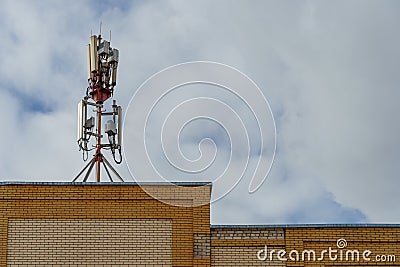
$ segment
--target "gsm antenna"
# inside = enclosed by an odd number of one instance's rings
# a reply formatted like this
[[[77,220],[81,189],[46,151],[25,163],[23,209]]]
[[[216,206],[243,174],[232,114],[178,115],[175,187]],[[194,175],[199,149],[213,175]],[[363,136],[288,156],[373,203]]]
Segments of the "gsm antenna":
[[[122,178],[102,153],[103,150],[110,150],[114,160],[118,164],[122,163],[121,144],[121,128],[122,108],[116,104],[116,100],[113,100],[110,111],[107,112],[103,105],[109,98],[113,96],[116,84],[117,70],[119,58],[119,50],[111,47],[109,41],[103,40],[100,32],[99,36],[93,35],[90,38],[90,42],[87,47],[88,63],[88,86],[86,90],[86,96],[78,103],[78,131],[77,140],[79,147],[83,154],[84,161],[88,160],[88,155],[90,151],[95,151],[93,157],[74,179],[73,182],[77,181],[80,176],[86,171],[83,182],[87,181],[95,165],[96,165],[96,183],[101,181],[100,171],[102,165],[112,183],[114,182],[109,171],[109,168],[122,183]],[[102,117],[109,117],[104,126],[104,136],[102,129]],[[107,134],[107,143],[102,141]],[[89,117],[91,111],[95,116]],[[93,107],[92,111],[89,107]]]

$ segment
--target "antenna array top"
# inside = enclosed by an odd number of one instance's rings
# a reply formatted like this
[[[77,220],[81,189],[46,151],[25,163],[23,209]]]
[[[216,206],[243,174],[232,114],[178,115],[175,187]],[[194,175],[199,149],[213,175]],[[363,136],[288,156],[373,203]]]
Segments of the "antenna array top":
[[[101,35],[97,36],[94,35],[90,37],[90,42],[88,45],[88,77],[90,92],[88,92],[88,96],[90,97],[98,103],[102,103],[110,97],[112,96],[114,88],[116,84],[117,70],[119,58],[119,50],[114,48],[110,48],[110,42],[101,39]]]

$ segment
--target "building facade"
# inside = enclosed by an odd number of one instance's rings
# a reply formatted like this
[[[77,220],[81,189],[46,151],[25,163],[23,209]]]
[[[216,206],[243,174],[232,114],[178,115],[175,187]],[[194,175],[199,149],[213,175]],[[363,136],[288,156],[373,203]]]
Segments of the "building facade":
[[[135,183],[112,184],[98,183],[13,183],[2,182],[0,186],[0,266],[400,266],[400,225],[214,225],[210,226],[210,204],[196,205],[209,201],[211,194],[211,186],[203,183],[179,183],[180,187],[163,184],[146,185],[159,197],[154,198]],[[170,205],[171,201],[177,205]]]

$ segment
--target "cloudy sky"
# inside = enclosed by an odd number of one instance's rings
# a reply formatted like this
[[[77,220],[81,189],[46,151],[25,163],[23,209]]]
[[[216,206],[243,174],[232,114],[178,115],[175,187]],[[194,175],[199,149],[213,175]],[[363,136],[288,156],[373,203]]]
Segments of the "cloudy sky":
[[[3,112],[0,135],[4,143],[0,152],[0,180],[5,181],[71,181],[84,165],[76,143],[76,106],[87,88],[86,47],[91,33],[98,34],[101,21],[103,34],[107,39],[112,29],[112,45],[120,50],[120,63],[115,97],[126,111],[131,98],[140,85],[153,74],[175,64],[197,60],[219,62],[234,67],[249,76],[259,87],[269,102],[276,123],[277,147],[274,163],[268,178],[254,194],[247,193],[251,177],[245,176],[231,193],[212,204],[212,224],[332,223],[396,223],[400,221],[399,195],[400,151],[400,89],[400,39],[398,30],[400,23],[400,1],[164,1],[3,1],[0,13],[0,59],[0,102]],[[182,150],[186,155],[196,157],[198,141],[207,137],[213,139],[218,149],[215,173],[227,162],[230,147],[225,129],[209,121],[188,127],[182,133]],[[154,122],[162,121],[165,109],[181,103],[185,97],[201,97],[203,92],[219,98],[249,118],[239,99],[231,99],[222,92],[207,87],[197,88],[188,86],[185,90],[177,91],[168,97],[172,104],[164,103],[154,115]],[[117,168],[127,181],[133,181],[125,162]],[[166,167],[157,147],[153,147],[154,161]],[[254,122],[247,122],[249,137],[253,137]],[[160,139],[155,125],[150,138]]]

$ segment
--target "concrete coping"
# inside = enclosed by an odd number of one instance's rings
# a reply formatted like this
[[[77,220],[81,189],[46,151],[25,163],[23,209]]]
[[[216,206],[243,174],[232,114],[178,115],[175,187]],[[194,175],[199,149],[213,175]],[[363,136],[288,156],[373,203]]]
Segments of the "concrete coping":
[[[261,228],[400,228],[400,224],[390,224],[362,223],[359,224],[357,223],[345,224],[347,223],[339,224],[341,223],[335,224],[325,224],[312,223],[308,224],[277,224],[255,225],[210,225],[211,229],[227,229],[232,228],[230,229]]]
[[[11,185],[33,185],[56,186],[80,186],[84,185],[93,186],[107,186],[111,185],[118,186],[128,186],[147,185],[145,186],[153,185],[157,186],[161,185],[170,186],[174,185],[183,186],[203,186],[212,185],[212,182],[147,182],[143,183],[131,182],[41,182],[11,181],[4,181],[0,182],[0,186]]]

